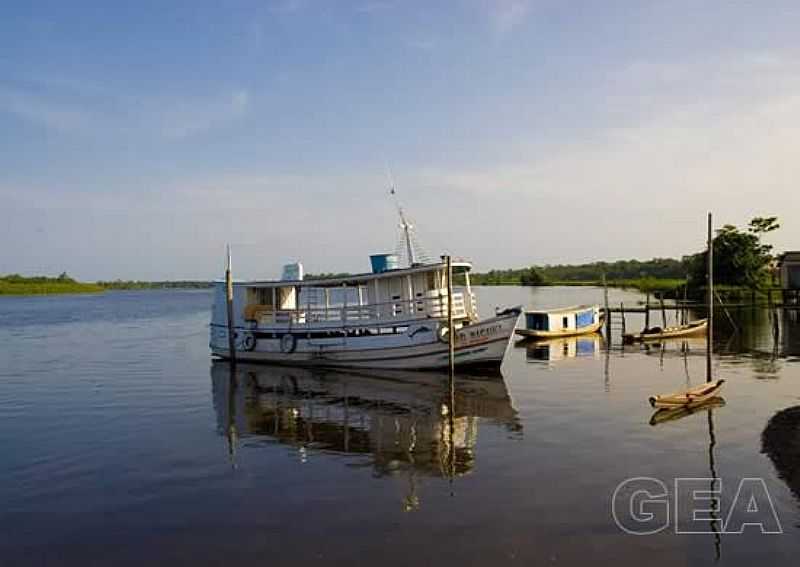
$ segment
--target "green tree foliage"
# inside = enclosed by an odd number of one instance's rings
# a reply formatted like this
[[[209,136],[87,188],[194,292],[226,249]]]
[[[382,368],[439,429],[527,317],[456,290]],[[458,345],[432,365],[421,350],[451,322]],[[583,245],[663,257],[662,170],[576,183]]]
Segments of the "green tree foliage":
[[[681,260],[662,258],[656,258],[648,261],[624,260],[612,262],[599,262],[577,265],[556,265],[534,266],[519,269],[491,270],[485,273],[478,273],[471,276],[472,282],[478,285],[520,284],[525,285],[544,285],[551,283],[584,282],[582,283],[600,282],[605,274],[609,282],[637,282],[644,279],[655,280],[684,280],[688,267]]]
[[[686,276],[687,268],[683,261],[669,258],[655,258],[647,261],[633,260],[623,260],[611,262],[598,262],[576,265],[547,265],[541,268],[542,273],[546,280],[561,282],[590,281],[600,281],[604,274],[607,279],[612,281],[625,280],[636,280],[644,278],[669,279],[681,279]]]
[[[24,277],[18,274],[12,274],[0,277],[0,295],[26,295],[45,294],[99,292],[104,290],[99,286],[94,284],[77,282],[64,272],[57,277],[39,276]]]
[[[470,276],[472,284],[477,285],[541,285],[545,283],[545,279],[536,267],[533,266],[525,268],[517,269],[493,270],[485,273],[475,273]],[[458,284],[460,279],[456,276],[455,280]]]
[[[731,286],[740,286],[755,290],[770,283],[770,268],[773,261],[772,246],[762,242],[763,235],[779,228],[777,217],[757,217],[752,219],[746,229],[740,229],[733,225],[727,224],[717,230],[713,240],[714,260],[714,280],[716,284]],[[706,276],[707,250],[684,259],[690,267],[692,287],[700,287],[705,284]]]
[[[538,269],[534,267],[530,267],[526,269],[523,269],[520,275],[520,284],[528,286],[542,285],[544,282],[544,278]]]

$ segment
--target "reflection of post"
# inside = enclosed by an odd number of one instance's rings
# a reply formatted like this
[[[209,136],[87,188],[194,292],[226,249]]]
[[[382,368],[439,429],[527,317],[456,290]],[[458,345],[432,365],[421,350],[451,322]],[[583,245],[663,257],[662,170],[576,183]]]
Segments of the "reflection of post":
[[[710,492],[713,494],[716,489],[719,480],[715,465],[714,450],[716,443],[713,418],[713,409],[709,408],[708,413],[709,447],[709,464],[711,477]],[[717,561],[721,558],[721,539],[719,525],[720,521],[719,514],[719,506],[720,508],[719,497],[712,497],[711,501],[710,520],[710,528],[714,535],[715,556]]]
[[[228,442],[228,447],[229,459],[232,467],[236,469],[235,457],[238,434],[236,428],[236,422],[235,418],[236,410],[236,395],[237,385],[235,365],[229,364],[230,373],[229,374],[229,380],[227,392],[227,400],[228,404],[227,411],[228,415],[226,431],[226,435]]]

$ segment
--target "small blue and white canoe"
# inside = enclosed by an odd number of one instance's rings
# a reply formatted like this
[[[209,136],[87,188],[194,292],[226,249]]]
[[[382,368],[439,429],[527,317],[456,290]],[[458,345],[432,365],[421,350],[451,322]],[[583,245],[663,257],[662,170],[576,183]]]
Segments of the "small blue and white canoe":
[[[526,338],[544,339],[566,337],[598,332],[602,327],[605,318],[598,305],[582,305],[548,310],[524,311],[524,317],[525,327],[516,329],[516,334]]]

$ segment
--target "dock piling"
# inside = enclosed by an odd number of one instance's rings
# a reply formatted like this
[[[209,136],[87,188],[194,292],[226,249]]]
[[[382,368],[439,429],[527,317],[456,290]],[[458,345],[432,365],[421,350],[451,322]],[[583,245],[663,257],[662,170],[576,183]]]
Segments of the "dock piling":
[[[227,260],[225,276],[226,286],[227,329],[230,360],[233,365],[236,361],[236,351],[234,329],[233,304],[232,264],[230,244],[227,248]]]
[[[706,376],[707,382],[712,382],[713,329],[714,301],[713,278],[713,226],[712,213],[708,212],[707,243],[707,292],[708,314],[706,349]]]

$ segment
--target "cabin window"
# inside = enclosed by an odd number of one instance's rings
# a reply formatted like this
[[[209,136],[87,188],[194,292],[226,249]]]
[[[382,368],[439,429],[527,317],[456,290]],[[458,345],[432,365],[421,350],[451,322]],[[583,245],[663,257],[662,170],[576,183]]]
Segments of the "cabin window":
[[[588,326],[594,324],[594,314],[592,310],[587,310],[576,314],[576,327],[580,328]]]
[[[527,313],[526,316],[526,325],[528,329],[533,330],[539,330],[544,331],[549,330],[548,319],[547,315],[542,313]]]
[[[427,272],[426,277],[427,290],[432,290],[441,288],[437,281],[437,271],[430,271],[432,272]]]
[[[563,329],[567,329],[569,325],[568,322],[568,317],[566,316],[565,315],[562,319],[562,327]]]
[[[272,288],[248,288],[248,304],[255,304],[265,306],[272,306]]]

